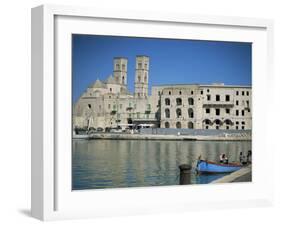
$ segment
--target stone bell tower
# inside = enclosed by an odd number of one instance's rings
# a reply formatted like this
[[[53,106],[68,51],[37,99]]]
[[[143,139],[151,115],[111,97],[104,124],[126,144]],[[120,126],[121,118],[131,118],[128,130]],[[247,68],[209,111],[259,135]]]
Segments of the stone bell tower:
[[[147,98],[148,96],[148,88],[149,70],[149,58],[150,57],[141,55],[142,56],[136,56],[136,61],[135,80],[135,94],[134,92],[135,97],[140,98]]]
[[[119,84],[124,85],[122,86],[127,86],[127,62],[128,62],[127,58],[121,57],[115,57],[114,60],[114,68],[113,72],[115,81]]]

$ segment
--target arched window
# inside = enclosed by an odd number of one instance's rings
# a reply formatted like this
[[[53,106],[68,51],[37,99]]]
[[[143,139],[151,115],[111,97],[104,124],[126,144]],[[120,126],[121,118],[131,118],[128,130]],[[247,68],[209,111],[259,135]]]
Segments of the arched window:
[[[216,125],[221,125],[223,123],[218,119],[217,119],[214,121]]]
[[[145,75],[144,80],[145,84],[147,81],[147,75]]]
[[[139,74],[138,78],[138,82],[141,82],[141,76]]]
[[[122,64],[122,70],[125,71],[125,64]]]
[[[194,112],[192,108],[189,108],[188,111],[188,117],[190,118],[194,118]]]
[[[126,77],[122,76],[122,84],[125,84],[125,78]]]
[[[226,125],[232,125],[233,124],[231,120],[229,119],[227,119],[224,121]]]
[[[181,123],[179,122],[176,123],[176,128],[181,128]]]
[[[188,98],[188,104],[190,105],[194,105],[194,99],[192,98]]]
[[[188,122],[188,127],[189,129],[193,129],[194,127],[194,126],[193,122]]]
[[[182,105],[182,99],[181,98],[177,98],[176,100],[176,104],[179,106]]]
[[[165,118],[170,118],[170,110],[169,109],[165,109]]]
[[[118,64],[116,64],[116,70],[120,70],[120,65]]]
[[[176,113],[178,119],[179,118],[182,116],[182,112],[181,109],[177,108],[179,109],[176,109]]]
[[[170,105],[170,100],[171,99],[167,98],[165,100],[165,105]]]
[[[212,124],[211,121],[212,120],[206,119],[203,121],[206,125],[211,125]]]
[[[169,122],[165,122],[165,128],[170,128],[170,126]]]

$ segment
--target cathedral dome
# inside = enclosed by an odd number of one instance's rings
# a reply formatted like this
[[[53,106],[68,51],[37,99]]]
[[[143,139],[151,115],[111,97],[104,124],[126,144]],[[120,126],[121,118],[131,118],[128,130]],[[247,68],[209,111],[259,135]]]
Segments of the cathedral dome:
[[[119,84],[117,82],[111,74],[106,81],[106,84]]]
[[[95,82],[90,88],[106,88],[104,83],[102,82],[101,82],[98,78]]]

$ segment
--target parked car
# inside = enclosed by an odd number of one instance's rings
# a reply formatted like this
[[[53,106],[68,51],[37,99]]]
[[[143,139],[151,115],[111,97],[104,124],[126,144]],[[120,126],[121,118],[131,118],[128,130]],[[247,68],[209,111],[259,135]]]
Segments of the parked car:
[[[105,130],[105,132],[110,132],[111,127],[110,129],[110,127],[106,127]]]
[[[76,134],[87,134],[88,130],[85,128],[79,128],[78,127],[74,128],[75,135]]]
[[[110,132],[115,133],[122,133],[123,132],[121,127],[113,127],[115,128],[110,128]]]
[[[103,132],[103,128],[99,127],[97,128],[97,132]]]

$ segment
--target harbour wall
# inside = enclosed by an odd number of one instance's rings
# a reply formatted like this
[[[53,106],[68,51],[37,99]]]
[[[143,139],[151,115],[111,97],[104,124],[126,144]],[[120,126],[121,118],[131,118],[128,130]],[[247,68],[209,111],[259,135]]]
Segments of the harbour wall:
[[[216,133],[214,132],[209,134],[203,131],[199,131],[187,133],[177,131],[172,133],[156,133],[152,130],[143,130],[139,133],[132,134],[124,133],[94,133],[89,135],[88,139],[117,139],[122,140],[120,139],[127,140],[184,140],[213,141],[251,141],[251,132],[249,131],[237,132],[233,132],[233,133],[229,131],[225,132],[221,131]]]
[[[167,135],[186,135],[191,136],[189,135],[196,136],[225,136],[225,134],[231,135],[234,136],[244,135],[247,136],[251,136],[251,130],[216,130],[196,129],[191,129],[183,128],[179,129],[171,128],[143,128],[141,129],[140,130],[140,134],[144,134],[149,135],[147,134]]]

